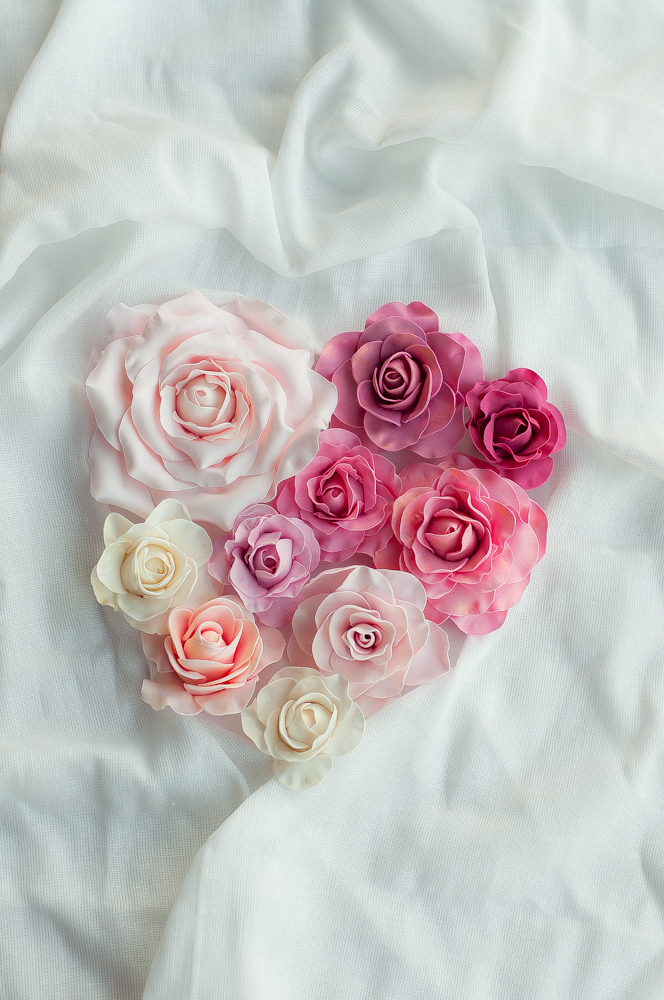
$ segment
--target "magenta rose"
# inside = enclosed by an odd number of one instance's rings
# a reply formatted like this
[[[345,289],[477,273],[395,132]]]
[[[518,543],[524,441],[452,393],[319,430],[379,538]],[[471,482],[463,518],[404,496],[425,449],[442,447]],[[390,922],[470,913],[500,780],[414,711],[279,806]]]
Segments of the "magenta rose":
[[[302,592],[300,604],[292,618],[293,634],[288,647],[288,656],[292,663],[316,668],[326,675],[338,674],[349,680],[349,693],[367,717],[400,695],[405,686],[415,686],[437,678],[449,669],[449,644],[446,632],[424,618],[426,594],[418,579],[401,572],[387,570],[381,571],[363,566],[352,566],[325,571],[309,582]]]
[[[339,393],[335,416],[341,424],[361,431],[372,444],[381,450],[395,451],[407,448],[426,458],[441,458],[454,449],[464,433],[463,412],[465,394],[484,374],[479,350],[461,333],[441,333],[437,315],[420,301],[406,305],[394,301],[385,305],[367,318],[364,332],[343,333],[332,338],[324,347],[315,370],[333,381]]]
[[[268,626],[283,626],[289,624],[296,605],[295,599],[319,563],[320,549],[313,530],[300,519],[288,517],[274,511],[273,507],[258,504],[246,509],[236,519],[233,538],[226,540],[222,537],[215,543],[207,572],[222,583],[230,582],[248,609],[256,614]]]
[[[363,446],[356,434],[340,429],[330,429],[320,433],[318,454],[304,470],[280,485],[276,501],[277,510],[291,517],[299,517],[312,528],[320,545],[322,558],[330,562],[338,562],[360,552],[372,555],[377,548],[384,546],[391,535],[390,521],[394,499],[401,491],[401,483],[392,463]]]
[[[471,411],[467,424],[472,442],[483,457],[493,465],[501,474],[526,489],[537,487],[546,481],[553,469],[553,461],[550,455],[562,449],[566,442],[566,432],[563,418],[557,408],[547,401],[547,388],[543,380],[534,372],[525,368],[510,370],[503,378],[490,381],[480,381],[467,393],[466,402]]]
[[[392,524],[395,539],[375,555],[376,565],[398,568],[421,580],[427,594],[426,616],[440,623],[450,618],[463,632],[476,635],[488,633],[503,624],[508,609],[517,603],[529,581],[531,572],[545,552],[547,521],[543,510],[516,484],[506,480],[490,469],[473,467],[472,461],[463,456],[457,456],[447,468],[419,465],[403,473],[406,484],[419,482],[395,501]]]
[[[142,698],[157,711],[168,705],[178,714],[191,715],[204,711],[216,716],[239,713],[249,703],[255,689],[258,675],[263,668],[281,657],[285,644],[282,636],[276,629],[256,624],[253,615],[234,598],[219,597],[194,610],[183,607],[177,608],[169,614],[169,636],[143,635],[143,644],[146,655],[151,661],[151,678],[143,681]]]

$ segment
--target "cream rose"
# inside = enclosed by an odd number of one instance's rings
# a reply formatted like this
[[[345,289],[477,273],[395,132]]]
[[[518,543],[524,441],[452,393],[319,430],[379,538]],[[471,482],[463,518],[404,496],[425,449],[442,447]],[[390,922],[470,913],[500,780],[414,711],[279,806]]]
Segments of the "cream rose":
[[[212,553],[212,542],[205,529],[193,523],[186,509],[175,499],[166,499],[159,504],[143,523],[134,524],[120,514],[112,513],[107,517],[104,527],[105,550],[91,574],[91,583],[98,602],[120,610],[131,625],[142,632],[164,634],[168,633],[168,615],[171,608],[181,605],[196,591],[198,596],[213,596],[211,581],[204,567]]]
[[[305,667],[289,666],[278,671],[267,685],[260,690],[254,703],[242,712],[241,720],[244,731],[262,752],[274,758],[274,774],[281,784],[295,790],[306,789],[320,782],[332,769],[332,758],[346,754],[358,746],[364,731],[364,715],[348,694],[348,681],[339,675],[323,677],[318,671]]]

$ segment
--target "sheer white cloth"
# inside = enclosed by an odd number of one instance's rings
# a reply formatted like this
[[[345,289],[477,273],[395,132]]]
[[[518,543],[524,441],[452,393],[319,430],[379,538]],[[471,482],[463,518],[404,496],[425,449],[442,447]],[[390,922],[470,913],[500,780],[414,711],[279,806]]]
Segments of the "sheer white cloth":
[[[664,994],[664,416],[664,20],[659,0],[630,5],[597,0],[349,0],[342,4],[301,0],[194,0],[0,0],[0,113],[6,117],[0,154],[0,855],[0,994],[10,1000],[139,1000],[392,1000],[468,996],[476,1000],[654,1000]],[[89,425],[82,386],[97,325],[114,304],[170,299],[193,287],[258,295],[308,327],[318,348],[334,333],[357,328],[383,301],[421,299],[479,345],[490,378],[519,365],[538,370],[568,422],[569,442],[549,482],[534,493],[551,520],[549,548],[522,600],[497,633],[465,641],[453,672],[371,718],[363,743],[319,787],[298,795],[272,782],[270,764],[243,737],[213,721],[152,712],[139,698],[147,667],[137,633],[93,599],[88,575],[99,554],[104,510],[89,497],[86,460]]]

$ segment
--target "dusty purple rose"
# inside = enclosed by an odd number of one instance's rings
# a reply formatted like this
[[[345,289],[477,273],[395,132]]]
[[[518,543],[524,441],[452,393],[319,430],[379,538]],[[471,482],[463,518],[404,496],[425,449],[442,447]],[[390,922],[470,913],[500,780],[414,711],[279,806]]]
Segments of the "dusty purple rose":
[[[466,402],[471,411],[467,424],[472,442],[483,457],[502,475],[527,490],[545,483],[553,469],[553,460],[550,455],[562,449],[566,442],[566,432],[563,418],[557,408],[547,401],[547,388],[543,380],[534,372],[523,367],[509,371],[502,379],[479,381],[467,394]]]
[[[299,474],[281,484],[276,501],[277,510],[291,517],[300,517],[312,528],[320,545],[322,558],[330,562],[339,562],[359,552],[371,555],[391,538],[391,514],[394,501],[401,491],[401,483],[391,462],[363,447],[357,435],[341,429],[328,429],[320,434],[318,454]]]
[[[284,516],[266,504],[256,504],[244,510],[235,521],[233,538],[226,540],[222,537],[215,543],[208,567],[209,574],[221,582],[230,582],[247,607],[266,625],[280,627],[289,624],[297,603],[296,599],[320,559],[320,549],[312,529],[300,519]]]
[[[331,339],[324,347],[315,370],[331,380],[338,389],[338,404],[334,414],[340,423],[365,434],[370,443],[382,450],[395,451],[407,448],[426,458],[441,458],[454,449],[463,435],[464,394],[484,375],[480,352],[462,333],[441,333],[437,315],[421,302],[403,303],[393,302],[383,306],[367,319],[364,331],[343,333]]]

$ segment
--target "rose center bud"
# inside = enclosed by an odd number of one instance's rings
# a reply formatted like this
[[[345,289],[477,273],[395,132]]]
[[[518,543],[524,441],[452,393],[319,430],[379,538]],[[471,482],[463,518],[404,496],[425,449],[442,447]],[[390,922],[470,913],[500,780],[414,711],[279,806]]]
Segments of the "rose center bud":
[[[277,540],[260,545],[245,555],[245,561],[256,579],[262,586],[271,587],[280,582],[291,571],[293,556],[293,544],[290,538],[278,538]]]
[[[408,353],[402,352],[389,358],[374,375],[374,387],[386,404],[399,402],[416,389],[421,382],[421,374],[420,367]]]
[[[227,422],[232,419],[235,407],[232,392],[227,377],[223,377],[205,374],[201,374],[192,378],[181,387],[176,396],[176,412],[182,420],[203,427],[208,427],[220,421]]]
[[[477,548],[478,540],[474,525],[468,521],[449,514],[442,514],[433,517],[428,527],[425,537],[435,555],[444,560],[454,562],[468,558]]]
[[[514,442],[518,439],[521,446],[526,445],[531,438],[533,431],[533,422],[529,413],[523,410],[506,414],[501,414],[496,417],[494,428],[494,440]]]
[[[222,634],[218,631],[207,628],[201,631],[201,637],[204,642],[211,644],[219,644],[223,639]]]

